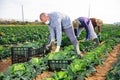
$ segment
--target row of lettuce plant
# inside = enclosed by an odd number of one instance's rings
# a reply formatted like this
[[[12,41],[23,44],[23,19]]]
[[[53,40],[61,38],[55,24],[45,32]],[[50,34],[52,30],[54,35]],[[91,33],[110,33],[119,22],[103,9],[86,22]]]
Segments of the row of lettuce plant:
[[[95,72],[96,70],[94,67],[94,66],[99,65],[101,65],[106,58],[107,56],[107,52],[110,52],[117,43],[120,43],[120,42],[117,38],[117,40],[113,38],[112,40],[108,40],[103,44],[93,50],[89,52],[80,59],[74,58],[73,62],[71,63],[67,69],[68,70],[58,72],[54,72],[56,73],[50,76],[52,77],[43,79],[46,80],[84,80],[85,77],[89,77],[90,75],[91,74]]]
[[[8,71],[4,73],[4,75],[9,75],[4,77],[3,75],[2,75],[1,79],[2,78],[5,80],[12,79],[17,80],[15,79],[19,79],[26,80],[24,79],[34,78],[37,74],[38,73],[40,74],[43,70],[47,70],[48,69],[47,66],[47,61],[50,60],[54,60],[52,59],[56,60],[60,59],[58,60],[64,60],[64,59],[68,60],[72,60],[76,58],[77,58],[77,56],[74,50],[74,48],[71,44],[69,47],[64,47],[64,50],[60,52],[46,55],[44,58],[39,58],[41,59],[35,58],[31,59],[29,62],[18,64],[13,65],[10,67],[9,67]],[[28,46],[32,45],[32,47],[36,47],[38,45],[30,44],[30,45],[27,43],[26,42],[25,46]],[[22,69],[17,67],[19,67],[19,66],[23,67]],[[32,75],[33,75],[34,73],[34,76],[29,76]]]
[[[110,51],[114,48],[112,47],[118,43],[118,41],[117,40],[113,38],[112,40],[108,40],[104,43],[106,44],[101,45],[89,52],[80,59],[78,59],[74,50],[74,47],[71,45],[67,47],[65,47],[65,50],[55,53],[51,53],[42,58],[33,58],[28,62],[16,64],[14,64],[11,66],[9,68],[7,72],[3,73],[0,74],[0,79],[3,80],[30,80],[34,78],[39,74],[40,74],[44,71],[48,71],[47,62],[49,60],[71,60],[73,61],[65,71],[56,72],[51,76],[52,77],[44,80],[74,80],[72,79],[80,80],[84,80],[84,77],[87,77],[92,73],[96,71],[94,67],[95,65],[99,65],[103,63],[102,62],[106,57],[107,50],[108,51]]]
[[[14,64],[8,68],[7,72],[1,73],[0,74],[0,80],[31,80],[36,77],[37,74],[39,73],[39,74],[44,70],[46,70],[46,65],[43,63],[42,58],[38,59],[39,58],[33,58],[28,62],[22,63]]]
[[[5,60],[3,59],[11,58],[11,47],[29,47],[27,48],[31,47],[33,49],[43,48],[41,49],[45,48],[43,47],[46,42],[43,41],[45,40],[40,40],[42,41],[37,42],[39,41],[30,42],[26,42],[22,44],[11,46],[0,46],[0,60]],[[42,53],[41,52],[41,54],[42,54]]]
[[[8,26],[4,27],[6,26],[1,27],[3,26],[0,27],[0,32],[2,32],[2,38],[0,39],[0,43],[1,45],[10,44],[14,44],[23,43],[27,41],[31,42],[34,41],[39,41],[43,39],[45,40],[49,33],[48,32],[48,27],[46,26],[24,26],[26,27],[22,26],[18,26],[12,27]]]
[[[19,44],[20,42],[23,44],[25,43],[26,44],[26,42],[29,42],[32,41],[31,43],[28,44],[34,44],[35,43],[37,45],[36,43],[42,43],[42,44],[45,44],[47,40],[47,36],[48,36],[48,28],[46,26],[37,26],[35,27],[35,26],[19,26],[17,27],[16,25],[15,27],[6,26],[6,27],[4,26],[2,27],[1,25],[0,30],[2,32],[4,33],[2,39],[0,39],[0,44],[3,44],[3,45],[0,45],[0,59],[6,59],[7,57],[11,57],[11,55],[10,54],[11,52],[10,51],[11,48],[13,45],[8,45],[10,42],[11,44],[14,43],[14,41],[11,41],[12,38],[16,38],[17,42],[18,43],[17,46],[21,45]],[[104,41],[106,39],[113,36],[120,36],[120,32],[119,32],[119,26],[107,25],[101,27],[102,28],[101,30],[102,30],[102,39],[101,40]],[[90,42],[88,41],[88,42],[80,42],[80,49],[81,49],[81,51],[86,51],[86,52],[89,52],[90,50],[94,49],[94,45],[93,45],[93,42]],[[64,48],[64,46],[66,46],[66,45],[71,45],[71,43],[69,40],[66,36],[65,37],[63,32],[63,37],[62,37],[62,47]],[[78,38],[78,40],[84,39],[85,36],[85,31],[84,31],[81,33],[80,37]],[[37,38],[36,39],[34,38],[34,34],[36,37],[42,37],[40,39]],[[24,43],[22,43],[22,41],[21,40],[24,40],[24,41],[23,41]],[[26,38],[26,40],[23,39]],[[34,40],[31,40],[31,39],[34,39]],[[28,47],[31,47],[31,46],[28,46]],[[18,37],[19,39],[17,39]],[[8,41],[6,42],[6,40]],[[35,40],[37,40],[37,42]],[[4,41],[5,38],[5,41]],[[21,39],[21,40],[18,40]],[[25,37],[23,38],[23,37]],[[44,27],[44,28],[43,28]],[[117,34],[117,35],[116,34]],[[119,34],[119,35],[118,34]],[[31,38],[30,37],[31,37]],[[24,42],[25,41],[25,42]],[[91,46],[90,45],[91,45]]]
[[[101,59],[99,58],[97,62],[96,58],[98,56],[95,56],[95,54],[93,59],[92,57],[93,55],[92,55],[92,51],[88,53],[90,53],[91,55],[89,59],[88,57],[89,62],[86,63],[86,58],[84,57],[88,55],[89,57],[89,54],[85,55],[82,59],[78,59],[75,52],[74,51],[74,47],[72,46],[68,46],[70,47],[66,47],[65,50],[57,53],[49,54],[45,57],[44,58],[40,58],[40,60],[37,58],[32,59],[34,63],[35,60],[35,65],[38,65],[38,70],[35,66],[33,67],[27,67],[33,64],[28,65],[30,64],[26,63],[23,63],[22,64],[23,65],[24,64],[24,69],[20,69],[20,71],[18,67],[18,69],[13,69],[17,67],[17,66],[21,65],[21,64],[18,64],[15,65],[16,67],[13,67],[14,65],[10,66],[13,68],[9,68],[9,70],[7,72],[3,73],[0,74],[0,76],[1,74],[0,79],[6,80],[10,80],[12,79],[16,80],[21,79],[21,80],[32,79],[35,77],[36,77],[37,73],[39,74],[46,70],[47,72],[47,60],[50,59],[57,59],[57,60],[61,59],[65,60],[63,59],[72,59],[73,61],[73,62],[66,71],[56,72],[55,75],[56,76],[61,73],[62,74],[67,74],[65,75],[71,77],[67,80],[73,80],[71,79],[75,78],[79,80],[79,77],[82,80],[82,79],[84,75],[85,78],[88,74],[89,75],[86,71],[86,70],[84,69],[92,68],[94,73],[95,70],[93,66],[97,64],[94,63],[95,60],[98,64],[102,64],[100,63],[104,60],[105,56],[103,54],[99,57],[103,57]],[[105,55],[106,51],[108,51],[112,50],[113,46],[111,45],[115,45],[115,42],[116,44],[119,40],[119,38],[114,38],[114,36],[111,40],[111,38],[106,40],[106,44],[102,44],[104,45],[98,47],[94,50],[93,51],[93,53],[96,53],[96,55],[102,53],[104,53]],[[82,66],[76,65],[77,66],[79,66],[77,67],[81,69],[72,70],[70,66],[72,66],[74,64],[76,64],[74,63],[78,64],[78,63],[82,65],[81,63],[83,63],[83,68]],[[59,80],[66,80],[67,78],[62,77],[59,75],[61,77],[60,79],[57,77],[58,79]],[[91,67],[87,67],[89,66],[86,64],[90,63],[88,64],[93,63]],[[52,77],[51,79],[56,80],[56,77]],[[103,51],[105,50],[105,52],[101,52]],[[82,74],[83,76],[79,76]],[[33,76],[31,75],[36,74]],[[13,71],[13,72],[11,71],[12,69]],[[73,68],[75,67],[74,65]],[[80,72],[83,71],[82,73]],[[98,48],[98,52],[97,50]],[[31,69],[31,73],[30,71]],[[28,75],[28,79],[27,77]],[[28,66],[25,66],[26,65]],[[73,72],[74,71],[76,72]],[[85,73],[86,72],[86,75]],[[73,75],[75,76],[72,76]]]
[[[35,41],[31,42],[27,41],[21,44],[19,43],[16,45],[5,45],[5,44],[0,46],[0,52],[1,50],[0,55],[0,59],[6,59],[7,57],[11,57],[11,50],[10,50],[12,46],[14,46],[19,47],[17,46],[22,47],[28,47],[37,48],[41,46],[42,45],[46,44],[47,43],[46,40],[47,42],[47,37],[44,39],[42,39],[38,41]],[[80,42],[80,46],[79,44],[80,48],[80,50],[83,51],[87,51],[87,52],[93,49],[94,47],[94,43],[90,41],[86,42]],[[63,38],[62,43],[63,44],[62,46],[63,50],[66,45],[71,45],[71,43],[67,37],[63,34]]]
[[[120,55],[118,55],[118,59],[116,64],[114,64],[110,70],[108,72],[106,76],[106,80],[119,80],[120,78]]]
[[[46,55],[43,59],[42,57],[40,58],[33,58],[29,61],[24,63],[13,64],[13,65],[9,67],[8,71],[0,74],[0,79],[3,80],[30,80],[34,78],[39,74],[40,74],[44,71],[48,71],[47,63],[48,59],[59,59],[63,60],[64,58],[68,59],[72,59],[70,58],[75,59],[73,58],[77,57],[74,51],[72,51],[68,53],[68,51],[66,50],[67,51],[63,51],[56,53]],[[73,50],[74,50],[74,47],[72,46],[71,45],[68,49]],[[67,47],[65,48],[67,49]],[[70,56],[67,56],[68,55]],[[72,56],[74,57],[71,57]]]
[[[41,45],[45,44],[47,40],[47,37],[49,33],[48,34],[48,30],[47,26],[0,26],[0,32],[2,32],[2,38],[0,38],[0,60],[3,59],[10,58],[11,56],[11,47],[15,46],[24,47],[29,47],[38,48],[38,46],[41,47]]]
[[[46,80],[84,80],[84,78],[89,76],[90,74],[95,72],[97,70],[93,67],[96,65],[101,65],[102,63],[106,58],[107,57],[107,53],[112,51],[113,47],[117,44],[120,43],[120,32],[118,30],[120,29],[117,25],[117,28],[115,25],[114,29],[116,27],[117,30],[113,29],[115,30],[111,30],[113,31],[111,32],[105,28],[106,30],[104,30],[105,32],[102,38],[102,40],[105,40],[105,43],[101,45],[93,50],[87,53],[87,55],[85,55],[82,59],[78,59],[74,58],[72,65],[71,63],[70,65],[66,71],[54,72],[56,73],[50,76],[52,77],[43,79]],[[108,25],[110,27],[108,27],[110,30],[114,28],[113,27]],[[109,34],[105,36],[106,31],[107,31],[107,34]],[[108,80],[110,79],[111,80],[110,77]]]

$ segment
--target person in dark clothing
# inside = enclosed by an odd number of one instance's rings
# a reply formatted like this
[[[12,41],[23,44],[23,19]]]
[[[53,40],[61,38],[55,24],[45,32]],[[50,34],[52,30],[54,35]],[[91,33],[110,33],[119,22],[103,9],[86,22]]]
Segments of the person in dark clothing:
[[[97,33],[99,40],[101,40],[101,25],[103,24],[102,20],[94,18],[90,18],[91,21],[93,25],[95,32],[97,27],[98,31],[98,35]]]
[[[97,37],[96,32],[95,32],[92,24],[90,19],[86,17],[80,17],[78,18],[73,21],[74,32],[76,37],[78,37],[81,33],[84,28],[86,32],[86,41],[91,40],[95,41],[98,45],[99,43],[99,41]]]

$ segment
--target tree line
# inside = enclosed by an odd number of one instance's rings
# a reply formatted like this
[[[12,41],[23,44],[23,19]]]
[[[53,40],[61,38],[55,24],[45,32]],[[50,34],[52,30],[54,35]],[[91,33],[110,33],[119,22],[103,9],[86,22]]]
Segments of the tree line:
[[[26,25],[37,24],[35,25],[43,24],[37,20],[31,22],[29,21],[19,21],[14,19],[8,20],[6,20],[0,19],[0,25]]]

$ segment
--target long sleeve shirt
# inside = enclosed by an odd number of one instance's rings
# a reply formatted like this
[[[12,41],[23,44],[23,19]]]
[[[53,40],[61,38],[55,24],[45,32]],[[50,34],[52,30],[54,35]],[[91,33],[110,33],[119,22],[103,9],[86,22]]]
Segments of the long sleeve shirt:
[[[94,28],[94,31],[97,26],[98,28],[98,33],[102,32],[101,31],[100,25],[97,23],[97,19],[95,18],[90,18],[91,21]]]
[[[88,28],[90,26],[88,25],[90,21],[90,19],[85,17],[78,17],[80,18],[76,18],[80,21],[82,27],[84,27],[86,31],[86,40],[89,40],[90,38],[90,32]]]
[[[103,24],[102,20],[98,19],[95,19],[98,21],[96,21],[98,28],[98,33],[102,32],[101,31],[101,25]]]
[[[48,25],[50,32],[51,40],[56,38],[57,40],[57,46],[60,46],[61,45],[62,33],[63,28],[64,29],[68,29],[66,28],[72,27],[71,21],[69,17],[67,15],[59,13],[60,12],[53,12],[48,14],[50,17],[50,24]]]

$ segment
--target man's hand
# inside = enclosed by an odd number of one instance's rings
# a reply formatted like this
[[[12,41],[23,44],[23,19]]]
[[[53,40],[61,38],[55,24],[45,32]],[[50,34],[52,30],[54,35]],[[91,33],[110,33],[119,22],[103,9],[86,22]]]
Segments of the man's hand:
[[[59,52],[60,48],[60,46],[57,46],[56,50],[55,51],[55,52]]]

